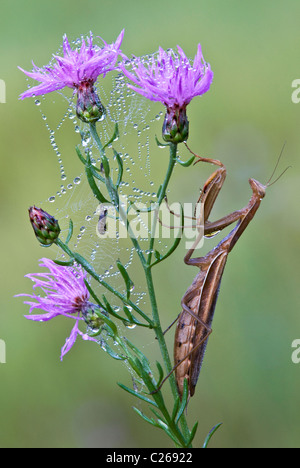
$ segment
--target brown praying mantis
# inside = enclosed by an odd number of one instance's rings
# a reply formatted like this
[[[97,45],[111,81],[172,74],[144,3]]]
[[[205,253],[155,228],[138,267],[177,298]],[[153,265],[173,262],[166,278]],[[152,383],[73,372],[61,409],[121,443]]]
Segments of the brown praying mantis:
[[[201,239],[203,232],[199,235],[192,247],[184,257],[185,264],[195,266],[200,269],[193,282],[184,295],[181,301],[182,311],[173,324],[178,320],[175,334],[174,351],[174,368],[161,383],[160,388],[164,382],[174,371],[179,394],[181,399],[184,391],[184,382],[186,378],[188,385],[188,397],[193,396],[201,368],[208,339],[212,331],[211,327],[223,273],[229,254],[257,211],[273,176],[278,165],[282,151],[275,168],[267,184],[264,185],[253,179],[248,179],[252,190],[252,196],[247,206],[211,223],[208,219],[216,199],[223,185],[226,175],[226,168],[220,161],[201,157],[192,152],[186,144],[188,149],[198,160],[194,163],[207,162],[220,167],[209,177],[204,186],[197,203],[203,204],[202,212],[204,227],[204,236],[210,236],[237,222],[234,228],[219,244],[203,257],[192,258],[195,249]]]

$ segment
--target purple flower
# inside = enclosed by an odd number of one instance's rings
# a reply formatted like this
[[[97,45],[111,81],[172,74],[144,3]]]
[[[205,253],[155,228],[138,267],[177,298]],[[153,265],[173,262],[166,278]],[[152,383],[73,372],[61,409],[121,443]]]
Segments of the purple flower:
[[[105,47],[101,48],[93,44],[93,36],[91,32],[87,40],[87,45],[83,37],[81,47],[72,50],[66,34],[63,39],[63,49],[64,57],[53,55],[56,62],[42,68],[37,67],[33,62],[33,72],[28,72],[19,67],[26,75],[40,82],[40,84],[24,92],[20,97],[22,99],[52,92],[67,87],[77,90],[81,86],[87,82],[95,83],[99,75],[105,76],[106,73],[114,69],[120,51],[120,47],[124,34],[124,29],[118,37],[115,43],[109,44],[103,41]]]
[[[86,273],[78,266],[68,267],[59,265],[47,258],[40,259],[40,266],[48,268],[49,272],[32,274],[25,275],[35,282],[33,289],[39,288],[44,292],[45,296],[43,297],[37,294],[20,294],[15,297],[26,296],[36,301],[23,301],[30,306],[30,313],[35,309],[43,309],[45,313],[33,315],[26,315],[25,317],[30,320],[42,322],[48,321],[58,316],[63,316],[75,320],[75,324],[61,351],[61,361],[66,353],[71,349],[75,342],[78,334],[85,340],[98,341],[79,330],[79,322],[85,319],[88,314],[95,306],[89,302],[89,292],[85,284]]]
[[[157,54],[150,59],[132,57],[132,71],[127,70],[125,63],[120,65],[123,72],[135,85],[128,84],[129,87],[138,93],[153,101],[160,101],[167,107],[167,113],[163,131],[164,137],[167,141],[182,142],[188,135],[188,122],[186,116],[186,107],[195,96],[201,95],[208,91],[213,79],[213,73],[209,64],[204,61],[200,45],[199,43],[197,53],[192,64],[178,45],[178,55],[172,50],[164,51],[161,47]]]
[[[123,29],[115,43],[108,44],[102,39],[104,46],[101,48],[93,44],[93,39],[92,32],[87,39],[87,44],[82,37],[81,47],[72,50],[66,35],[63,37],[63,57],[55,55],[53,56],[56,62],[50,64],[42,68],[37,67],[33,62],[33,72],[28,72],[19,67],[26,75],[40,82],[40,84],[31,88],[20,95],[20,99],[44,94],[59,90],[65,87],[73,88],[77,93],[77,98],[76,112],[79,118],[83,121],[89,123],[95,122],[103,118],[105,114],[105,110],[93,86],[99,75],[105,76],[108,72],[115,69],[118,56],[121,53],[120,48],[124,33]]]

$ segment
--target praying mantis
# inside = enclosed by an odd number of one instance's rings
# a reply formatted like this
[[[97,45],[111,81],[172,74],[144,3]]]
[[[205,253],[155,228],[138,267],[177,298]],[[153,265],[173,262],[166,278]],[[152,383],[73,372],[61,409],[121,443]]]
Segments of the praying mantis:
[[[213,159],[200,157],[191,151],[186,144],[188,149],[198,160],[194,163],[203,162],[211,163],[219,167],[206,181],[197,203],[203,203],[202,211],[204,227],[204,236],[210,236],[222,230],[235,222],[237,223],[233,230],[215,247],[203,257],[192,257],[203,233],[200,233],[194,244],[184,257],[185,265],[197,266],[200,270],[193,282],[184,295],[181,301],[182,311],[175,321],[177,322],[174,345],[174,368],[162,382],[160,386],[174,371],[179,395],[182,400],[184,389],[184,383],[187,379],[188,387],[188,398],[194,395],[202,364],[208,339],[212,331],[211,327],[223,273],[229,254],[257,211],[278,165],[281,155],[267,184],[264,185],[254,179],[249,179],[249,183],[252,190],[252,195],[250,201],[245,207],[230,214],[214,222],[208,220],[212,209],[226,177],[226,168],[220,161]]]

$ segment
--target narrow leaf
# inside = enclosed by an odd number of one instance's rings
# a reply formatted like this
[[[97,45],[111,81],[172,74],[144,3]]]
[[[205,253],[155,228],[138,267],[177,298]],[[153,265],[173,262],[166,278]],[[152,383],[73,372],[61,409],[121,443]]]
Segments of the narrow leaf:
[[[80,160],[85,166],[87,165],[87,161],[86,160],[82,155],[80,151],[78,146],[76,146],[75,149],[78,156]]]
[[[123,172],[123,163],[122,159],[117,151],[113,150],[117,161],[119,170],[118,174],[118,178],[116,184],[116,188],[118,188],[119,187],[122,180]]]
[[[160,427],[155,420],[151,418],[151,419],[144,415],[140,410],[135,407],[133,407],[133,410],[143,419],[147,422],[156,427]]]
[[[74,260],[66,261],[64,261],[54,260],[54,263],[58,264],[56,265],[65,266],[72,266],[74,264]]]
[[[65,243],[67,246],[73,234],[73,221],[70,219],[69,224],[69,228],[68,233]]]
[[[222,423],[218,423],[218,424],[214,426],[208,434],[203,445],[203,448],[207,448],[208,446],[208,444],[210,440],[219,427],[223,424]]]
[[[177,396],[174,404],[172,415],[172,419],[174,422],[177,415],[179,408],[180,403],[180,399],[179,396]]]
[[[106,199],[102,194],[99,189],[96,183],[95,182],[93,174],[91,169],[88,165],[87,167],[86,165],[85,170],[87,176],[88,182],[93,193],[97,199],[100,203],[110,203]]]
[[[190,446],[191,445],[196,434],[196,433],[198,426],[198,422],[196,422],[191,431],[189,440],[188,441],[187,446]]]
[[[127,301],[130,297],[130,294],[134,285],[133,281],[130,278],[127,271],[119,259],[116,263],[117,264],[117,268],[118,268],[122,276],[126,286],[127,297]]]
[[[127,359],[127,357],[125,356],[119,355],[118,353],[114,352],[112,348],[110,347],[106,341],[102,340],[101,339],[100,344],[101,348],[107,353],[114,359],[117,360],[121,360],[123,361]]]
[[[159,377],[157,385],[159,388],[160,383],[161,383],[164,377],[164,372],[162,367],[158,361],[156,361],[157,369],[158,367]]]
[[[195,156],[192,156],[189,160],[185,162],[180,160],[177,156],[176,160],[181,166],[185,167],[189,167],[194,162]]]
[[[124,385],[120,383],[117,384],[124,390],[134,396],[141,400],[150,404],[156,407],[158,407],[156,403],[145,396],[139,393],[138,393],[132,389],[131,389]]]
[[[155,139],[158,147],[162,148],[170,146],[170,143],[161,143],[158,139],[156,135],[155,134]]]
[[[103,305],[99,299],[96,294],[91,287],[88,281],[84,280],[84,282],[89,292],[95,301],[99,306],[101,309],[105,309],[104,305]]]
[[[183,395],[182,396],[181,403],[175,421],[177,424],[184,411],[187,405],[188,401],[188,396],[189,392],[188,385],[188,381],[186,378],[184,381]]]
[[[114,131],[113,135],[107,143],[103,146],[103,150],[119,137],[119,133],[118,122],[117,124],[116,122]]]

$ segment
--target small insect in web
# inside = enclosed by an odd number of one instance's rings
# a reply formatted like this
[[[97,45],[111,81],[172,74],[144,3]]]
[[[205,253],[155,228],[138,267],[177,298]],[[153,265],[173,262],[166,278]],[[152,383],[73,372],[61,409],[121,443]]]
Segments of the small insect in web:
[[[99,219],[97,225],[97,234],[101,235],[99,236],[103,236],[106,234],[107,230],[107,217],[108,211],[106,207],[101,206],[100,209]]]
[[[253,179],[248,179],[252,190],[252,196],[247,206],[213,222],[208,221],[212,209],[216,199],[223,185],[226,175],[226,167],[219,161],[198,156],[187,147],[192,154],[197,158],[195,164],[202,161],[214,164],[220,167],[209,178],[206,182],[197,203],[203,203],[204,207],[203,213],[204,235],[209,236],[224,229],[236,221],[237,223],[233,230],[215,247],[203,257],[191,258],[200,239],[201,232],[193,245],[184,258],[184,262],[188,265],[197,266],[200,270],[193,282],[186,292],[181,301],[182,311],[168,329],[177,321],[174,344],[174,367],[160,385],[157,391],[174,371],[180,399],[183,395],[185,379],[188,383],[188,397],[193,396],[203,361],[208,338],[212,332],[211,326],[225,266],[229,254],[257,211],[268,187],[275,183],[287,169],[271,184],[271,180],[276,170],[283,151],[280,155],[275,168],[268,182],[264,185]],[[197,220],[197,225],[203,224]]]

